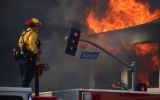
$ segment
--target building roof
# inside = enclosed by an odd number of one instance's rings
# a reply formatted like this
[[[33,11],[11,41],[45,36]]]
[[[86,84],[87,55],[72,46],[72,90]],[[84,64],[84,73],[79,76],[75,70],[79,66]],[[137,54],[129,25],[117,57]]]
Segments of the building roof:
[[[101,37],[105,38],[105,36],[107,40],[120,40],[124,39],[128,40],[129,44],[131,44],[131,45],[136,43],[145,42],[160,42],[160,19],[157,20],[143,24],[135,26],[122,29],[115,30],[106,32],[104,32],[96,34],[89,35],[86,39],[89,40],[93,40],[97,39]]]

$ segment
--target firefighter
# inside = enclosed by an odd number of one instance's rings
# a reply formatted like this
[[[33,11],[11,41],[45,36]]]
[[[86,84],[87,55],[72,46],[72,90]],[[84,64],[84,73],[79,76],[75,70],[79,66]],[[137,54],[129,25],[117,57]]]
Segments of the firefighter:
[[[25,87],[29,87],[30,84],[35,74],[36,68],[36,64],[40,59],[40,42],[38,36],[39,28],[41,25],[41,23],[39,19],[35,18],[32,18],[28,20],[24,23],[27,25],[27,29],[23,32],[22,32],[20,37],[19,38],[18,45],[20,49],[20,54],[21,56],[19,60],[20,64],[22,79],[22,86]]]

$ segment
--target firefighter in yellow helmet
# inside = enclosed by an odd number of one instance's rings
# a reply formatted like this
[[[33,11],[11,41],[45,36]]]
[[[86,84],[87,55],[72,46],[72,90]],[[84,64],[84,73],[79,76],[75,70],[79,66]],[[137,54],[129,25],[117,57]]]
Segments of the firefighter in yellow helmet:
[[[40,57],[40,42],[38,36],[39,28],[41,25],[41,23],[39,19],[35,18],[32,18],[28,20],[24,23],[27,25],[27,29],[23,32],[22,32],[18,42],[18,44],[21,50],[20,49],[21,53],[21,58],[19,62],[20,62],[20,65],[22,77],[23,83],[22,81],[22,86],[25,87],[29,87],[30,84],[35,74],[36,66],[36,62],[39,61]]]

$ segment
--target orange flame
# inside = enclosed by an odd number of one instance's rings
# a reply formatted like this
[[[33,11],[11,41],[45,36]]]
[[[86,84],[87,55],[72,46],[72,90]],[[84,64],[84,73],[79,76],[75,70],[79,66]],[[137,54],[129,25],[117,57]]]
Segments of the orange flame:
[[[124,28],[141,24],[152,21],[153,20],[160,18],[160,10],[155,10],[152,12],[150,12],[150,5],[147,3],[143,3],[139,1],[141,0],[109,0],[109,7],[107,9],[105,13],[105,17],[103,18],[102,19],[97,17],[95,12],[93,11],[95,10],[89,9],[88,12],[87,22],[89,26],[89,27],[92,31],[97,33],[100,32],[110,31],[112,30]]]
[[[92,32],[93,33],[97,33],[115,30],[125,28],[142,24],[149,22],[156,19],[160,18],[160,9],[155,9],[157,10],[150,11],[150,7],[149,3],[145,3],[141,1],[143,0],[105,0],[108,1],[108,6],[104,13],[104,17],[98,16],[96,13],[95,9],[101,6],[98,2],[96,6],[96,8],[94,9],[90,9],[88,10],[87,19],[86,19],[88,26]],[[135,49],[136,55],[141,56],[143,56],[151,52],[154,54],[147,60],[152,61],[150,65],[152,65],[157,66],[159,61],[157,60],[160,59],[156,56],[155,56],[158,49],[158,47],[154,45],[143,44],[139,45],[136,45],[134,49]],[[146,73],[142,71],[138,76],[139,80],[142,82],[149,84],[148,77],[147,73]],[[124,44],[126,42],[125,40]],[[149,67],[148,65],[147,67]],[[114,48],[113,49],[114,51]]]
[[[152,44],[137,44],[134,48],[137,55],[141,56],[147,54],[151,52],[156,53],[158,49],[157,45],[155,44],[150,45]]]
[[[97,16],[96,11],[100,9],[103,2],[102,1],[102,0],[97,1],[93,0],[93,2],[95,2],[94,8],[89,9],[88,12],[86,20],[89,27],[92,32],[89,33],[97,33],[109,31],[117,29],[125,28],[141,24],[160,18],[160,9],[157,9],[153,11],[150,11],[150,7],[149,3],[147,3],[139,2],[142,0],[105,0],[108,1],[108,6],[104,12],[104,16],[98,15]],[[122,50],[118,50],[117,48],[107,45],[105,46],[110,49],[109,51],[111,52],[118,53]],[[124,43],[123,40],[121,42],[126,49],[129,49],[126,41]],[[98,43],[100,42],[101,46],[102,44],[102,39],[98,39]],[[113,50],[115,51],[112,51]]]
[[[139,82],[146,83],[148,85],[150,84],[149,79],[149,74],[155,72],[155,71],[159,71],[159,64],[158,49],[158,44],[156,43],[149,43],[145,44],[136,44],[134,47],[137,58],[139,60],[139,64],[141,67],[140,69],[139,67],[139,72],[136,74],[138,74],[137,81]]]

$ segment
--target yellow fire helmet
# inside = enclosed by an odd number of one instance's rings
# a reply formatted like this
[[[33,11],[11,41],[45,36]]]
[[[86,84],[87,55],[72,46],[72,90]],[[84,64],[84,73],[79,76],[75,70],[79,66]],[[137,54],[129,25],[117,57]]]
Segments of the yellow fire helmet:
[[[41,26],[41,23],[39,19],[37,18],[31,18],[31,19],[26,21],[25,24],[29,26]]]

